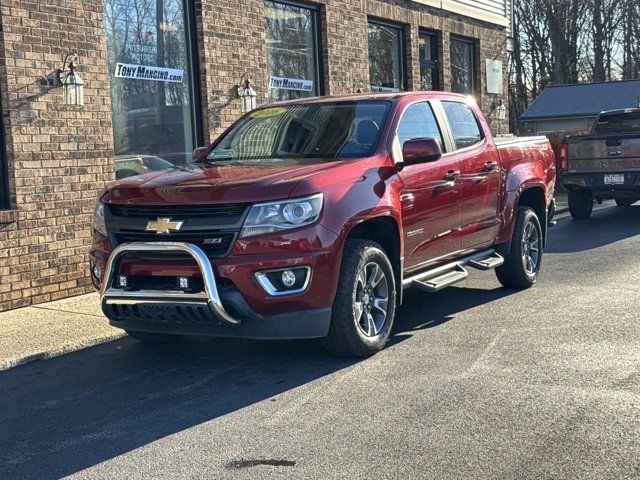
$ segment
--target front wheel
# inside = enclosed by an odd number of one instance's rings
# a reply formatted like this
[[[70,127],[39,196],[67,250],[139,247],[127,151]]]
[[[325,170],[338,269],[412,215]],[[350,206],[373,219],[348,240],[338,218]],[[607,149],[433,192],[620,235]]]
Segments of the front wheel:
[[[383,348],[388,340],[394,319],[396,302],[396,287],[393,269],[387,256],[378,243],[362,240],[348,240],[345,246],[336,296],[334,303],[329,335],[322,342],[326,349],[334,355],[361,358],[371,356]]]
[[[541,265],[543,250],[543,234],[540,222],[534,210],[528,207],[522,206],[517,209],[514,231],[509,255],[505,257],[505,263],[496,269],[496,276],[502,285],[509,288],[528,288],[536,282]]]
[[[593,209],[593,197],[590,191],[580,190],[570,190],[568,193],[568,202],[569,210],[573,218],[581,220],[587,219],[591,216]]]

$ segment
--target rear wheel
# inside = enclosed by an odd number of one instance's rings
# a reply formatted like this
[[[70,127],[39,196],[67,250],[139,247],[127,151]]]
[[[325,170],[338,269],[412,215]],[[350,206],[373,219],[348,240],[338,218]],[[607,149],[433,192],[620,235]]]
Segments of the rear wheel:
[[[334,355],[353,357],[367,357],[374,354],[383,348],[389,337],[395,315],[396,295],[395,279],[392,266],[386,254],[377,243],[363,240],[348,240],[345,247],[329,334],[322,342],[326,349]]]
[[[636,199],[615,199],[615,202],[617,206],[624,207],[628,207],[630,206],[638,200]]]
[[[495,269],[496,275],[502,285],[509,288],[528,288],[534,284],[537,279],[541,264],[543,251],[543,234],[540,222],[534,210],[528,207],[520,206],[517,211],[515,226],[509,255],[505,256],[505,263]]]
[[[587,219],[590,217],[593,210],[593,197],[591,192],[584,190],[572,190],[568,192],[568,204],[571,215],[576,219]]]

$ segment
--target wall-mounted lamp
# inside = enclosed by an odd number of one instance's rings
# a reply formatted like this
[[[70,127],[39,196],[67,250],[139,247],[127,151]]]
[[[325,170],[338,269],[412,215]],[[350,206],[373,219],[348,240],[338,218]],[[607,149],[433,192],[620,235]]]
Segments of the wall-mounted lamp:
[[[80,76],[75,71],[74,61],[78,61],[78,55],[75,53],[70,53],[65,56],[62,64],[62,68],[55,69],[52,73],[45,78],[42,83],[50,88],[64,87],[64,94],[63,96],[65,105],[82,106],[84,103],[84,82]]]
[[[251,83],[252,75],[245,73],[241,78],[238,87],[237,85],[238,92],[238,96],[241,101],[241,110],[243,114],[247,113],[253,110],[257,107],[257,95],[256,91],[252,88]]]
[[[497,114],[497,119],[500,121],[504,121],[506,118],[506,107],[502,99],[501,98],[498,104],[495,109]]]

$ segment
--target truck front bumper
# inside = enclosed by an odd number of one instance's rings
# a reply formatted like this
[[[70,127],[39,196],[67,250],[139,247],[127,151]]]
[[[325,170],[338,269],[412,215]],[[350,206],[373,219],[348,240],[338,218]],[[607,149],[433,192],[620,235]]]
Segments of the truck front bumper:
[[[261,339],[319,338],[327,335],[331,318],[331,307],[267,316],[263,316],[253,311],[238,291],[234,289],[219,289],[210,260],[200,248],[192,244],[176,242],[123,243],[112,252],[106,265],[101,291],[102,310],[113,326],[129,330],[191,335],[204,335]],[[128,253],[150,254],[185,253],[193,258],[202,276],[203,291],[198,293],[188,293],[178,290],[129,290],[117,287],[115,280],[121,258]]]

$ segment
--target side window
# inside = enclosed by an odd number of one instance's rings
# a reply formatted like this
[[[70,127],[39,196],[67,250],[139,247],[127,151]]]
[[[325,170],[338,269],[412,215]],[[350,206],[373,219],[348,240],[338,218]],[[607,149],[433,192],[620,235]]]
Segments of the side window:
[[[397,133],[402,147],[407,140],[419,138],[433,138],[438,141],[444,152],[444,145],[441,133],[433,112],[430,105],[426,102],[419,102],[411,105],[407,107],[398,126]]]
[[[483,135],[474,112],[468,105],[459,102],[443,101],[442,104],[450,125],[454,139],[455,145],[457,150],[473,146],[479,143],[482,139]]]

